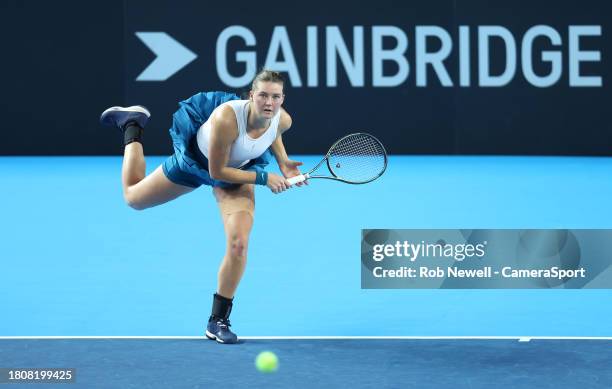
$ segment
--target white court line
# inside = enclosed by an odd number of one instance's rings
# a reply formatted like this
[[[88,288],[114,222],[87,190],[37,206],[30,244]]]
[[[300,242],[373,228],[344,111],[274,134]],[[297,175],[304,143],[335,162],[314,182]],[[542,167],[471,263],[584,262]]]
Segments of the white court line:
[[[604,340],[611,341],[612,337],[592,337],[570,336],[239,336],[239,339],[252,340],[517,340],[521,342],[527,342],[531,340]],[[200,336],[0,336],[0,340],[39,339],[157,339],[196,340],[205,339],[205,336]]]
[[[520,337],[518,340],[518,342],[530,342],[531,340],[531,338],[527,337]]]

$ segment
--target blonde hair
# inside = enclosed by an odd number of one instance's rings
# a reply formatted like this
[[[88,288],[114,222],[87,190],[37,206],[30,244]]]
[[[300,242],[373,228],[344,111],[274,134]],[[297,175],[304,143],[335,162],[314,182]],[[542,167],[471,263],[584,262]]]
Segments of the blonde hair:
[[[252,82],[251,86],[251,90],[255,90],[258,82],[272,82],[279,83],[284,86],[285,81],[281,73],[274,71],[266,69],[262,69],[255,77]]]

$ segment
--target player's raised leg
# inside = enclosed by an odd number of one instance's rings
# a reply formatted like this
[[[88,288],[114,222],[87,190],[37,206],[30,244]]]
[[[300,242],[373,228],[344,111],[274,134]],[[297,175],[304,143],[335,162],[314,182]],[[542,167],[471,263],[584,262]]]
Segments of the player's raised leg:
[[[122,170],[122,183],[124,199],[129,206],[135,209],[140,210],[164,203],[194,190],[193,188],[173,183],[165,176],[161,167],[157,168],[153,173],[145,177],[146,165],[142,141],[145,126],[151,114],[146,108],[141,106],[123,107],[114,106],[103,112],[100,119],[102,124],[117,127],[123,132],[125,149]]]

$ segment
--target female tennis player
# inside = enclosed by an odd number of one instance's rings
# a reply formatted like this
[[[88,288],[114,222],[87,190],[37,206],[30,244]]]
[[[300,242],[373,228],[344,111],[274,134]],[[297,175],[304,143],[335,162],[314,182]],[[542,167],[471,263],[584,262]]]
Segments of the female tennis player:
[[[229,317],[232,309],[234,295],[245,268],[249,238],[254,216],[254,185],[265,185],[274,193],[279,193],[291,187],[286,178],[301,174],[298,168],[302,163],[288,159],[281,135],[292,126],[292,118],[281,106],[284,100],[283,79],[279,73],[263,69],[253,80],[248,100],[241,100],[234,94],[222,92],[199,93],[179,103],[180,107],[173,116],[173,125],[170,132],[176,152],[159,167],[145,178],[145,162],[142,143],[143,130],[151,114],[143,106],[112,107],[101,113],[102,124],[117,126],[123,131],[125,148],[122,170],[122,182],[125,201],[134,209],[141,210],[170,201],[203,185],[211,186],[222,216],[226,237],[226,251],[219,270],[217,292],[213,297],[212,311],[207,325],[206,336],[221,343],[237,343],[237,337],[230,329]],[[271,150],[284,177],[265,171],[271,156]]]

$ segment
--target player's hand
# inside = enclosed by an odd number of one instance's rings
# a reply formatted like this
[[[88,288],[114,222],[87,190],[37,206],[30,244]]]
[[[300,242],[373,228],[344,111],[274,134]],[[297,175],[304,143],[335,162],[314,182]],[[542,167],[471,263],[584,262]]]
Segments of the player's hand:
[[[267,185],[273,193],[277,194],[282,192],[290,187],[290,185],[285,178],[273,173],[269,173],[268,176]]]
[[[285,178],[290,178],[302,174],[298,168],[300,166],[304,163],[298,161],[288,160],[287,161],[279,166],[279,167],[283,174]],[[308,185],[308,181],[304,181],[295,185],[297,186]]]

